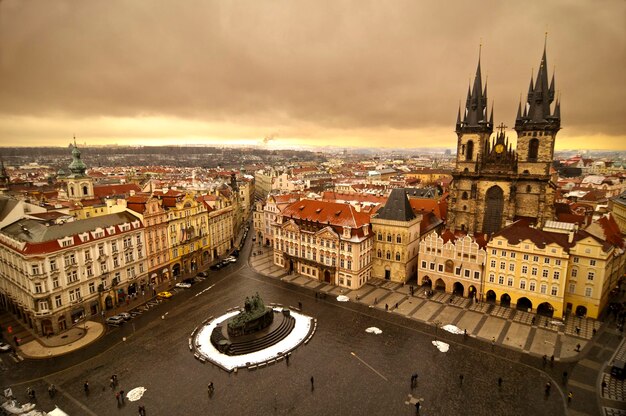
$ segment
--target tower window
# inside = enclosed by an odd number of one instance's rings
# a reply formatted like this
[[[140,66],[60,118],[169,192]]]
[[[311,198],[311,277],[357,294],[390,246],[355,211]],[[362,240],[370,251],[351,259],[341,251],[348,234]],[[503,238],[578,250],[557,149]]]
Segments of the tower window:
[[[465,190],[462,194],[462,198],[463,200],[467,200],[468,198],[468,194]]]
[[[473,158],[473,149],[474,145],[473,141],[469,140],[467,144],[466,159],[466,161],[471,161]]]
[[[529,143],[528,157],[529,161],[536,161],[538,156],[539,144],[539,140],[537,139],[531,139]]]
[[[532,191],[532,187],[529,185],[527,185],[526,190],[527,193],[530,193]]]
[[[83,195],[88,195],[88,188],[87,186],[83,186]]]

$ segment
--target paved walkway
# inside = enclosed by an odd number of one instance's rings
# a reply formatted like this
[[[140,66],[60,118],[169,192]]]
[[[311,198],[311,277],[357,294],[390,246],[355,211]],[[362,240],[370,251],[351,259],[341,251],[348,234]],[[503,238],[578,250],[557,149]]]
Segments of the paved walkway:
[[[251,267],[262,274],[313,290],[324,296],[347,296],[351,301],[441,328],[446,325],[453,325],[467,332],[468,336],[515,350],[537,357],[553,357],[556,362],[575,364],[570,374],[565,373],[562,382],[566,393],[571,391],[578,400],[568,408],[568,414],[575,416],[598,414],[609,416],[626,416],[626,383],[610,376],[610,363],[618,359],[626,359],[626,341],[615,325],[587,318],[569,317],[563,321],[487,303],[480,303],[448,293],[436,292],[430,297],[426,296],[426,289],[416,288],[411,296],[411,286],[379,279],[371,279],[358,290],[343,289],[296,273],[288,274],[285,269],[273,264],[271,248],[255,245],[249,261]],[[585,400],[590,394],[597,394],[599,398],[599,409],[593,401]],[[601,388],[603,380],[607,387]]]
[[[437,292],[429,298],[424,289],[416,288],[412,297],[410,286],[399,283],[377,279],[370,279],[367,283],[357,290],[344,289],[295,273],[288,275],[284,269],[272,263],[271,248],[255,246],[249,263],[257,272],[323,293],[334,295],[345,295],[352,301],[439,327],[450,324],[467,331],[468,336],[490,342],[495,338],[497,344],[538,356],[554,357],[556,361],[577,359],[580,352],[584,352],[587,345],[601,327],[601,322],[591,319],[571,317],[563,321],[486,303],[476,303],[469,299],[442,292]]]

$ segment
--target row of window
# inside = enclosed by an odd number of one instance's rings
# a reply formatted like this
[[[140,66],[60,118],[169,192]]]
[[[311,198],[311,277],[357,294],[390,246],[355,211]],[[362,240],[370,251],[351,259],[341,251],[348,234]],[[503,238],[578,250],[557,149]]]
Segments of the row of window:
[[[383,233],[379,232],[378,232],[377,236],[377,240],[379,241],[383,241],[392,242],[394,239],[394,235],[390,233],[386,233],[384,238]],[[396,234],[398,235],[395,235],[395,241],[398,245],[402,243],[402,237],[400,234]]]
[[[543,257],[543,264],[551,264],[551,257]],[[540,257],[535,255],[531,257],[534,263],[540,263]],[[508,254],[512,259],[516,258],[517,253],[512,251],[508,253]],[[553,263],[557,266],[561,265],[561,259],[554,259]],[[523,254],[523,260],[528,261],[530,260],[530,254]],[[507,251],[503,250],[499,253],[501,257],[507,257],[507,253]],[[492,249],[491,255],[498,256],[498,250]],[[595,260],[594,260],[592,265],[595,265]]]
[[[528,290],[532,292],[536,291],[536,282],[532,281],[528,282],[528,286],[526,280],[522,279],[519,284],[519,289],[524,290]],[[558,292],[559,288],[557,285],[552,285],[550,289],[550,294],[553,296],[558,296]],[[593,293],[593,287],[589,286],[585,288],[584,296],[588,297],[592,297]],[[542,294],[547,294],[548,284],[542,283],[539,288],[539,292]],[[508,277],[506,280],[506,286],[513,287],[514,285],[514,278]],[[576,283],[570,283],[568,290],[572,294],[576,292]],[[499,276],[497,284],[501,285],[505,285],[505,276]],[[490,274],[488,279],[490,283],[495,283],[495,274]]]
[[[470,278],[473,276],[474,280],[479,280],[481,275],[480,271],[473,271],[469,269],[464,269],[460,266],[457,266],[454,270],[454,274],[458,276],[462,275],[466,278]],[[421,261],[421,269],[436,271],[442,273],[444,272],[444,264],[437,264],[433,262],[428,263],[425,261]],[[446,273],[451,273],[452,269],[450,268],[446,268]]]

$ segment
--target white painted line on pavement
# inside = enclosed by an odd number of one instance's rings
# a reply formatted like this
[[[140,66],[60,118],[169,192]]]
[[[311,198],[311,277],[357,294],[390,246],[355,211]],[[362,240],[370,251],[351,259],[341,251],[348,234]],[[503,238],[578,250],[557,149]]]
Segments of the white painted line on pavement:
[[[370,365],[363,360],[359,357],[353,352],[351,352],[351,356],[352,355],[365,365],[382,378],[386,381],[389,381],[386,377],[379,372]]]

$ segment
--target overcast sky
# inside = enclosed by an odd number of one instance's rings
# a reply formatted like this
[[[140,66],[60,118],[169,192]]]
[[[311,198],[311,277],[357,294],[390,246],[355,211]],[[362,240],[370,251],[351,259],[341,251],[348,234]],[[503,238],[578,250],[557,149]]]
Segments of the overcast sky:
[[[75,133],[79,143],[157,144],[172,143],[261,143],[263,137],[272,137],[271,146],[323,145],[401,147],[456,146],[454,127],[459,100],[464,100],[470,78],[475,72],[481,41],[483,77],[488,77],[489,107],[495,100],[494,123],[513,126],[520,94],[526,93],[533,68],[539,67],[546,30],[549,75],[556,69],[556,88],[562,97],[562,130],[557,137],[557,148],[593,148],[626,149],[626,2],[622,0],[504,1],[336,1],[258,1],[63,0],[45,1],[0,0],[0,145],[67,145]]]

